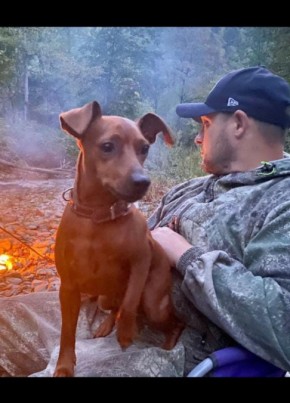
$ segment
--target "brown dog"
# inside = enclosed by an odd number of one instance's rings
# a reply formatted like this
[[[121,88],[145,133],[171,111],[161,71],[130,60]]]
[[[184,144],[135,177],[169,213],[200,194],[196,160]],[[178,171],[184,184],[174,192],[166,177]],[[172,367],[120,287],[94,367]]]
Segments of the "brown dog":
[[[152,238],[143,214],[131,203],[141,198],[147,191],[150,181],[143,168],[150,144],[154,142],[158,133],[162,132],[165,140],[169,145],[173,143],[169,128],[157,115],[150,113],[142,117],[137,123],[119,116],[103,116],[99,104],[95,101],[82,107],[60,114],[61,128],[78,139],[80,151],[77,166],[77,173],[70,200],[65,209],[57,234],[55,250],[56,266],[61,279],[60,297],[62,320],[60,351],[54,376],[73,376],[76,359],[75,354],[75,335],[80,306],[80,297],[82,293],[100,296],[104,308],[110,308],[111,312],[97,330],[95,338],[110,334],[116,322],[118,343],[124,348],[131,344],[137,333],[137,314],[142,311],[149,322],[166,333],[166,340],[163,347],[167,349],[173,348],[183,328],[182,324],[173,312],[170,294],[171,288],[171,275],[168,260],[159,244]]]

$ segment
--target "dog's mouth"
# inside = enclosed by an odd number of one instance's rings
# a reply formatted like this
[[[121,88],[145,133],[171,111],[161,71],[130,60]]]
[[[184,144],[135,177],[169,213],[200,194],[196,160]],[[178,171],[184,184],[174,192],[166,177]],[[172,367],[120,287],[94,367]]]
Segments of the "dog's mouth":
[[[112,182],[112,181],[103,182],[103,186],[118,200],[122,200],[131,203],[135,202],[141,199],[146,193],[149,187],[151,182],[149,177],[141,171],[135,171],[128,177],[127,175],[126,179]]]
[[[121,190],[123,191],[119,191],[115,189],[108,186],[107,188],[110,192],[116,199],[125,201],[129,203],[132,203],[137,201],[141,199],[146,193],[148,189],[149,185],[149,183],[146,187],[135,189],[128,191],[124,191],[124,189]]]
[[[112,194],[119,200],[121,200],[131,203],[135,202],[139,200],[145,195],[146,191],[146,190],[141,192],[141,191],[128,194],[127,194],[123,192],[122,193],[118,192],[114,189],[109,189]]]

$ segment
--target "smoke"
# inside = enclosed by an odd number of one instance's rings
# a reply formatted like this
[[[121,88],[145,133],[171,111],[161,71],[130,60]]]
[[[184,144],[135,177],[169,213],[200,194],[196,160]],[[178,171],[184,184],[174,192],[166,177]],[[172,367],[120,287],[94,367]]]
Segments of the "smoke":
[[[5,136],[6,144],[10,152],[11,162],[15,162],[29,165],[29,166],[49,168],[56,168],[63,166],[67,156],[66,145],[59,130],[50,127],[39,123],[35,121],[25,121],[20,118],[12,120],[6,118],[5,123],[6,134]]]
[[[178,103],[190,101],[202,96],[204,81],[201,80],[218,60],[217,54],[219,50],[211,35],[211,28],[179,27],[70,27],[46,28],[34,28],[34,35],[29,36],[30,30],[25,31],[26,43],[19,43],[19,52],[24,49],[25,66],[20,63],[15,65],[16,75],[11,81],[10,87],[5,86],[5,100],[0,99],[0,116],[7,118],[6,142],[17,156],[33,166],[54,167],[62,166],[63,162],[74,158],[75,154],[70,139],[59,131],[58,116],[60,112],[81,106],[95,99],[101,104],[104,114],[116,114],[135,120],[143,114],[151,111],[157,113],[171,126],[176,137],[183,129],[190,130],[190,127],[184,125],[176,115],[175,108]],[[154,166],[158,165],[158,158],[168,159],[169,154],[162,141],[156,141],[149,156]],[[12,100],[9,116],[7,112],[7,99]],[[31,57],[27,59],[26,45],[28,44]],[[24,110],[27,110],[27,122],[22,118]]]

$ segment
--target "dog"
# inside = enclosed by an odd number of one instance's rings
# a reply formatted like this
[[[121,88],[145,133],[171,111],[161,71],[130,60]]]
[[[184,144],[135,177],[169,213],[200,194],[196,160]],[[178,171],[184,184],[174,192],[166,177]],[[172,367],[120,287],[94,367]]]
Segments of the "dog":
[[[76,138],[80,150],[77,162],[77,169],[74,185],[57,231],[55,247],[55,258],[56,266],[61,282],[59,294],[62,320],[59,355],[54,373],[54,377],[73,376],[76,362],[75,347],[76,330],[82,293],[98,296],[102,308],[111,310],[96,332],[94,337],[103,337],[109,334],[116,324],[117,340],[123,349],[129,346],[138,335],[137,316],[141,313],[151,325],[163,331],[165,335],[164,349],[170,349],[174,347],[183,329],[183,324],[174,311],[171,299],[171,269],[167,258],[162,248],[152,237],[143,214],[134,206],[134,202],[142,198],[150,186],[150,180],[144,171],[143,165],[148,153],[150,144],[154,143],[158,133],[162,132],[166,143],[172,145],[173,141],[169,128],[159,116],[152,113],[146,114],[136,122],[120,116],[103,116],[99,102],[94,101],[81,107],[60,114],[60,123],[63,130]]]

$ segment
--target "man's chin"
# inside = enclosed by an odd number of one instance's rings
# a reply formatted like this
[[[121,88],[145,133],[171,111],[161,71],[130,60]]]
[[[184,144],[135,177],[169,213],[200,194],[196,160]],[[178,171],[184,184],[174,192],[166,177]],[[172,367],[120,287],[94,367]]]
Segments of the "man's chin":
[[[215,167],[203,160],[202,160],[201,164],[201,168],[204,172],[208,174],[218,175],[221,173],[215,168],[217,167]]]
[[[201,167],[202,167],[203,171],[207,173],[208,174],[210,174],[218,176],[229,174],[231,171],[223,169],[219,169],[216,167],[212,167],[208,165],[203,164]]]
[[[208,171],[208,167],[207,165],[202,158],[200,165],[201,168],[204,172],[209,173],[211,173]]]

